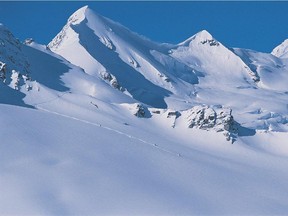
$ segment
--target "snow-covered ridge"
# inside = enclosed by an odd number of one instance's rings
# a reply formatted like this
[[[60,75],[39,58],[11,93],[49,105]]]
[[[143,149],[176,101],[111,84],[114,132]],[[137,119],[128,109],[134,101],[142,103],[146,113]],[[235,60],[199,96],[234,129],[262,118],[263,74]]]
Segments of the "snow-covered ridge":
[[[116,31],[120,29],[120,33],[124,33],[122,36],[126,37],[126,40],[135,41],[133,40],[140,41],[145,41],[147,46],[158,46],[158,44],[154,42],[143,36],[131,31],[127,28],[119,23],[116,22],[110,19],[100,15],[91,10],[88,5],[86,5],[79,9],[71,15],[68,19],[66,24],[60,32],[56,36],[48,45],[51,50],[55,50],[60,48],[61,41],[65,38],[66,35],[71,34],[71,25],[76,25],[82,22],[87,22],[88,26],[94,31],[101,40],[101,41],[105,46],[109,40],[109,33],[119,33]],[[166,45],[162,45],[165,47]],[[120,36],[122,35],[117,35]]]
[[[88,7],[89,6],[85,6],[79,9],[70,16],[66,24],[63,28],[54,38],[47,46],[50,49],[54,51],[58,49],[61,45],[61,44],[64,39],[68,40],[67,39],[73,40],[73,37],[70,35],[73,35],[73,31],[71,31],[71,25],[76,25],[82,22],[86,17],[85,18],[85,13]]]
[[[86,5],[79,9],[75,12],[69,17],[68,22],[69,24],[73,24],[75,25],[80,23],[81,22],[85,19],[85,15],[87,8],[88,10],[88,5]]]
[[[193,41],[197,43],[206,44],[206,43],[210,45],[211,46],[215,46],[219,45],[219,42],[215,39],[213,37],[207,30],[203,30],[201,31],[189,38],[182,42],[177,45],[180,46],[189,46],[189,44]]]
[[[0,24],[0,73],[5,71],[6,81],[0,83],[0,215],[204,215],[285,215],[288,211],[287,193],[288,137],[288,93],[287,89],[288,77],[287,59],[251,50],[228,48],[205,30],[176,45],[155,43],[132,32],[120,24],[99,15],[86,6],[81,8],[72,15],[65,26],[47,47],[27,38],[23,45],[4,27]],[[31,88],[26,89],[18,85],[20,76],[27,70],[31,76]]]
[[[270,55],[253,55],[249,52],[229,49],[217,40],[205,29],[177,45],[165,45],[152,42],[146,40],[116,22],[97,14],[86,6],[84,6],[71,15],[64,27],[48,46],[54,52],[78,67],[82,68],[86,75],[85,82],[90,79],[94,81],[93,88],[90,81],[84,92],[94,96],[99,96],[104,86],[111,95],[117,93],[143,104],[156,108],[179,110],[185,110],[199,104],[210,106],[216,104],[233,109],[237,122],[248,122],[239,117],[238,113],[244,109],[248,114],[260,109],[268,113],[277,113],[285,119],[286,115],[282,105],[278,107],[270,107],[271,102],[266,95],[275,95],[271,90],[277,90],[285,92],[285,83],[287,79],[285,63],[281,60]],[[252,130],[268,122],[258,114],[249,119],[249,124],[253,122]],[[285,121],[275,121],[272,127],[268,124],[263,128],[279,128],[278,124],[285,124]],[[274,97],[280,101],[286,97],[285,93]],[[39,51],[43,51],[49,55],[53,55],[42,47],[37,45]],[[259,105],[250,108],[252,101]],[[246,98],[242,104],[237,98]],[[69,88],[73,88],[74,84],[69,81]],[[68,88],[63,82],[63,88]],[[269,74],[269,70],[275,73]],[[59,85],[56,89],[62,89]],[[58,80],[60,76],[55,76]],[[48,86],[53,86],[51,82]]]
[[[237,116],[238,110],[247,109],[247,113],[251,112],[250,104],[256,100],[260,105],[256,109],[263,109],[279,113],[270,106],[270,102],[266,97],[267,91],[273,95],[268,89],[284,91],[287,78],[285,75],[286,67],[279,69],[279,65],[286,65],[280,59],[267,55],[264,60],[260,60],[260,55],[252,58],[247,52],[236,51],[228,48],[216,39],[206,30],[201,31],[183,42],[176,45],[164,45],[148,41],[134,33],[120,24],[99,15],[86,6],[77,11],[71,16],[63,29],[56,38],[61,38],[61,46],[53,47],[55,39],[49,44],[52,50],[76,65],[83,68],[86,73],[100,78],[112,87],[118,89],[125,89],[123,93],[132,97],[141,103],[160,108],[170,108],[174,110],[190,109],[194,104],[204,104],[208,105],[220,104],[225,107],[233,108],[233,113]],[[247,103],[238,103],[237,98],[245,98]],[[210,97],[216,93],[225,97],[223,98],[216,95],[211,101]],[[225,99],[226,92],[231,92],[229,99]],[[251,90],[250,96],[241,92]],[[78,22],[76,26],[70,23],[74,21]],[[253,89],[257,89],[256,98]],[[251,118],[248,122],[253,122],[256,120]],[[257,124],[266,120],[257,120]],[[274,74],[266,73],[275,70]],[[112,79],[118,81],[111,84]],[[253,129],[259,127],[254,124]],[[62,37],[63,30],[66,36]],[[274,83],[284,83],[279,85]],[[285,112],[280,113],[285,116]],[[281,96],[282,100],[285,95]]]
[[[272,54],[277,57],[282,58],[288,58],[288,39],[286,39],[286,40],[276,47],[275,47],[271,53]]]

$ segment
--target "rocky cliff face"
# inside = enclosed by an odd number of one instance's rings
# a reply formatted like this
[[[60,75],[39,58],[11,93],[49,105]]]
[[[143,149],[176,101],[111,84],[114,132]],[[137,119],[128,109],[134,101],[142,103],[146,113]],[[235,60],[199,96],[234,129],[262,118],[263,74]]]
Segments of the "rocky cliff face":
[[[4,83],[14,89],[19,90],[21,85],[26,84],[29,79],[30,81],[29,66],[30,66],[28,61],[22,50],[22,45],[19,40],[15,38],[13,34],[4,26],[0,23],[0,81]],[[27,84],[27,90],[29,87]]]
[[[23,74],[27,74],[29,70],[29,64],[27,59],[23,53],[22,50],[22,45],[6,27],[1,24],[0,25],[0,61],[1,63],[6,65],[6,71],[7,73],[12,72],[12,70],[20,71]]]

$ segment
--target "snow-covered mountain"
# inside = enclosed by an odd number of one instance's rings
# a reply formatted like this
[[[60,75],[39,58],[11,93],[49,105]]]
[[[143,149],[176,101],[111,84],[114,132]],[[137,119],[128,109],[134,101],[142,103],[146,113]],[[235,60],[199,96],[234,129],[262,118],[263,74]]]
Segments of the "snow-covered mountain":
[[[273,51],[271,53],[277,57],[282,58],[288,58],[288,39],[284,40],[286,41],[283,41],[280,45],[273,49]]]
[[[288,137],[288,73],[285,43],[274,49],[271,54],[238,48],[228,48],[204,30],[178,44],[159,44],[135,33],[118,23],[95,13],[86,5],[73,13],[63,28],[47,46],[39,44],[30,39],[22,45],[7,28],[0,24],[0,115],[1,121],[0,146],[1,150],[0,195],[0,214],[102,214],[188,215],[195,214],[240,214],[244,215],[287,214],[288,175],[286,169],[288,162],[288,147],[286,141]]]

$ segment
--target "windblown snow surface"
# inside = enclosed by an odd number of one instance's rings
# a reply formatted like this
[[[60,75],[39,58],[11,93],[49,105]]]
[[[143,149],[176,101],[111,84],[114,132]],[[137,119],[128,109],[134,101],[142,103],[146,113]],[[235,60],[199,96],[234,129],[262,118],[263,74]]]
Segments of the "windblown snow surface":
[[[60,32],[47,46],[38,44],[30,39],[21,44],[8,29],[0,24],[0,120],[0,215],[288,215],[288,88],[288,60],[285,56],[285,42],[271,54],[237,48],[227,48],[206,31],[200,32],[180,44],[159,44],[132,32],[123,26],[94,12],[86,6],[74,13]]]

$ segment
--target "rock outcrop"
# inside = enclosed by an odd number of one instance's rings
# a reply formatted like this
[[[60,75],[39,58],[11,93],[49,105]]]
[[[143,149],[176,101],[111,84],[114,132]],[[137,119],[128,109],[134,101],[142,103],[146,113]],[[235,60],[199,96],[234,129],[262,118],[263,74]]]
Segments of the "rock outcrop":
[[[124,90],[125,92],[125,88],[122,87],[117,80],[116,77],[109,73],[110,72],[104,71],[106,72],[101,72],[100,75],[101,76],[103,80],[107,81],[112,87],[119,90],[123,92]]]
[[[224,108],[221,106],[213,106],[215,107],[206,106],[198,105],[200,106],[195,106],[188,110],[188,118],[187,116],[188,123],[188,127],[191,128],[196,128],[206,130],[214,130],[217,132],[221,132],[226,136],[227,140],[230,140],[233,135],[238,133],[237,132],[237,125],[233,118],[232,114],[232,110],[229,108]]]
[[[141,118],[145,117],[146,112],[145,111],[145,107],[141,104],[136,104],[136,105],[135,109],[134,114],[136,117],[141,117],[139,118],[143,117]]]

